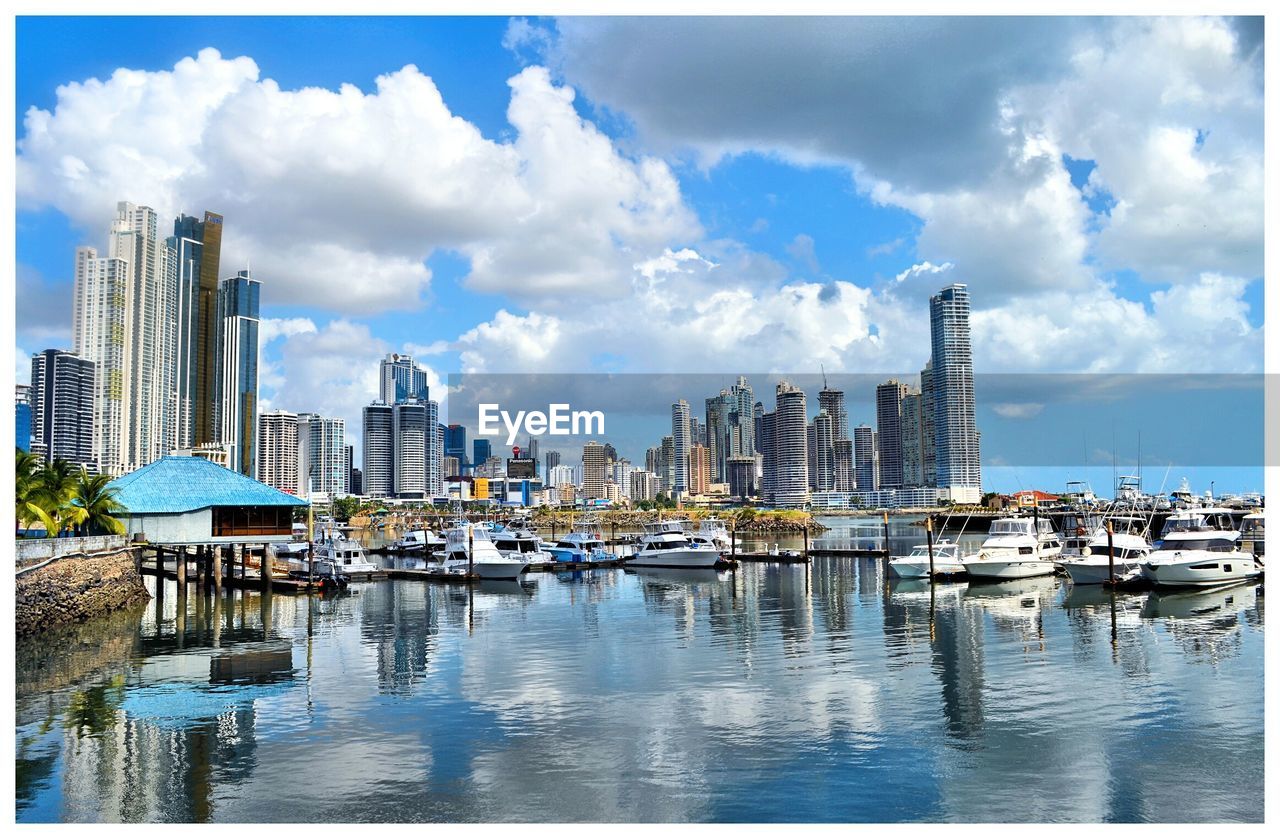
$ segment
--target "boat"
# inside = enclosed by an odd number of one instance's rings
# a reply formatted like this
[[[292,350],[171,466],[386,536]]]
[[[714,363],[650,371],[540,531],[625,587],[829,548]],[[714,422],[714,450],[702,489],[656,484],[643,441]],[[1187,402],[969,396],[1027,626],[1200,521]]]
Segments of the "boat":
[[[314,545],[313,567],[316,574],[323,575],[339,574],[350,578],[369,577],[382,571],[380,567],[368,560],[360,543],[345,536],[335,530],[327,530]]]
[[[716,516],[708,516],[701,521],[695,535],[715,546],[722,552],[730,550],[730,533],[723,520]]]
[[[1042,518],[1008,517],[993,520],[986,539],[977,554],[963,560],[966,571],[971,578],[1008,580],[1054,574],[1057,557],[1061,550],[1061,542],[1048,520]]]
[[[1101,513],[1082,509],[1072,509],[1064,514],[1061,521],[1062,547],[1059,557],[1060,564],[1072,559],[1089,555],[1089,549],[1092,542],[1100,537],[1105,540],[1105,526]]]
[[[1140,576],[1142,562],[1153,549],[1147,538],[1149,523],[1146,517],[1134,514],[1115,514],[1107,517],[1114,532],[1109,538],[1105,528],[1099,533],[1094,533],[1079,556],[1063,557],[1059,565],[1069,576],[1074,585],[1088,585],[1105,583],[1113,576],[1119,581],[1135,579]]]
[[[599,563],[616,561],[617,555],[607,550],[601,534],[591,522],[583,522],[574,525],[572,530],[556,541],[555,545],[545,546],[544,550],[557,562],[582,563]]]
[[[1142,563],[1142,575],[1157,586],[1175,586],[1196,587],[1217,586],[1251,579],[1262,574],[1264,568],[1260,559],[1239,549],[1241,533],[1235,527],[1229,510],[1218,507],[1202,507],[1181,511],[1168,518],[1156,548]]]
[[[514,523],[499,525],[490,529],[488,535],[494,546],[503,557],[523,558],[526,564],[539,564],[553,561],[552,554],[542,550],[540,539],[533,531]]]
[[[446,541],[430,530],[424,529],[416,529],[405,532],[401,538],[390,545],[393,551],[408,553],[431,553],[443,549]]]
[[[792,549],[781,549],[777,543],[775,543],[767,553],[768,556],[775,557],[782,559],[800,559],[804,558],[804,554],[800,551]]]
[[[627,565],[633,567],[686,568],[715,568],[722,558],[720,550],[709,544],[698,544],[691,540],[685,529],[688,522],[680,520],[650,522],[644,525],[644,534],[633,556],[628,560]]]
[[[504,557],[499,551],[490,537],[490,530],[482,526],[461,521],[447,531],[445,551],[441,562],[428,568],[450,574],[465,574],[472,571],[482,580],[516,580],[529,566],[528,555],[516,552]]]
[[[905,579],[928,578],[930,573],[929,545],[915,545],[909,555],[892,558],[888,564],[890,573]],[[932,567],[934,576],[950,576],[966,573],[966,567],[959,557],[959,546],[950,540],[941,540],[932,546],[933,554]]]

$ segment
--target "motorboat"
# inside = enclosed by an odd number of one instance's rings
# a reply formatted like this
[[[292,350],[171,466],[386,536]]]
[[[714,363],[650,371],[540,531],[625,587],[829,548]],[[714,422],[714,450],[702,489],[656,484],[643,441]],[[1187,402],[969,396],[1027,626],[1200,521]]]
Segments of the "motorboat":
[[[1265,514],[1261,512],[1245,514],[1241,524],[1241,534],[1240,547],[1243,552],[1260,557],[1265,556]]]
[[[617,559],[616,554],[608,551],[600,533],[592,524],[582,523],[577,525],[554,544],[543,548],[556,562],[587,563],[611,562]]]
[[[714,568],[722,559],[720,550],[712,545],[695,543],[686,532],[687,521],[670,520],[645,523],[643,536],[627,565],[633,567],[687,568]]]
[[[716,516],[708,516],[701,521],[695,535],[715,546],[722,552],[730,550],[730,533],[723,520]]]
[[[1105,528],[1099,533],[1093,534],[1079,556],[1061,558],[1060,566],[1069,576],[1074,585],[1101,584],[1107,582],[1113,573],[1116,580],[1126,580],[1140,576],[1142,562],[1153,549],[1147,538],[1149,523],[1146,517],[1133,514],[1116,514],[1106,517],[1114,532],[1109,536]]]
[[[514,552],[505,556],[498,550],[491,538],[490,530],[482,526],[464,522],[460,522],[447,531],[445,551],[440,563],[428,568],[450,574],[465,574],[472,570],[481,580],[514,580],[524,573],[530,562],[526,553]]]
[[[314,544],[313,568],[316,573],[322,575],[338,574],[349,577],[367,576],[383,571],[380,567],[368,560],[360,543],[343,535],[335,530],[329,530],[324,533],[321,539]]]
[[[494,546],[503,557],[523,558],[527,564],[546,563],[552,561],[552,555],[542,549],[540,538],[531,529],[510,525],[500,526],[489,530],[489,536]]]
[[[402,537],[391,544],[391,548],[399,552],[412,553],[430,553],[444,549],[445,540],[429,529],[416,529],[405,532]]]
[[[1061,524],[1062,548],[1059,557],[1060,564],[1076,557],[1088,556],[1090,544],[1100,536],[1105,538],[1105,527],[1101,514],[1095,511],[1072,509],[1063,515]]]
[[[1047,518],[1008,517],[993,520],[986,539],[976,554],[963,560],[966,571],[971,578],[1008,580],[1054,574],[1057,557],[1061,551],[1061,542]]]
[[[954,542],[947,540],[941,540],[932,545],[933,557],[931,564],[930,555],[930,549],[927,544],[914,546],[910,555],[892,558],[888,564],[890,572],[898,577],[906,579],[929,578],[931,565],[934,576],[950,576],[966,573],[966,567],[959,557],[959,546]]]
[[[1194,587],[1217,586],[1258,577],[1264,570],[1259,558],[1239,550],[1241,531],[1236,530],[1229,509],[1209,507],[1181,511],[1169,517],[1155,550],[1142,563],[1142,575],[1158,586],[1181,586]]]

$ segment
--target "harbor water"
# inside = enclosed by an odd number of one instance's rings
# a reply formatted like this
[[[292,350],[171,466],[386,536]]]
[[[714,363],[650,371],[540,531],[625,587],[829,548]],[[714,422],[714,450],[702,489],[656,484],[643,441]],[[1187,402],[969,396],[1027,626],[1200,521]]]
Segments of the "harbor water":
[[[1112,593],[1047,577],[999,585],[892,580],[880,558],[815,557],[810,565],[744,564],[734,572],[623,571],[529,574],[524,582],[449,585],[412,581],[361,582],[342,595],[314,598],[240,591],[179,597],[171,580],[148,605],[18,643],[16,739],[17,818],[21,822],[673,821],[770,822],[1260,821],[1263,816],[1263,593],[1256,583],[1205,593]],[[894,541],[908,547],[924,533],[895,525]]]

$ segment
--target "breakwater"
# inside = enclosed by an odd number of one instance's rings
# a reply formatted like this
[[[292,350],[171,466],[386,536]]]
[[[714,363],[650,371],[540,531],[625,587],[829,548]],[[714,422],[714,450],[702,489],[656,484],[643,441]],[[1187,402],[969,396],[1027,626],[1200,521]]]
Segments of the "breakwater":
[[[62,624],[79,622],[135,604],[150,598],[138,570],[135,548],[121,547],[113,550],[96,553],[74,553],[48,559],[41,564],[24,570],[15,577],[15,632],[19,638]]]

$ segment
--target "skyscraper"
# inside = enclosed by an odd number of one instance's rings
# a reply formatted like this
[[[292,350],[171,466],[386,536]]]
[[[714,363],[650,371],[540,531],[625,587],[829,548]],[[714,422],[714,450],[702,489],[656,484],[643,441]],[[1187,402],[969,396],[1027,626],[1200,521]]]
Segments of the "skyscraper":
[[[835,476],[834,461],[834,420],[825,410],[821,410],[813,421],[814,435],[814,453],[816,464],[814,469],[815,481],[815,488],[820,491],[828,491],[833,489]]]
[[[876,433],[869,425],[861,424],[852,430],[853,438],[853,461],[856,489],[859,493],[879,490],[879,474]]]
[[[192,278],[198,283],[193,296],[195,325],[192,361],[194,368],[194,395],[192,409],[194,420],[194,445],[214,444],[217,431],[215,405],[217,394],[217,298],[220,270],[220,252],[223,223],[223,216],[206,211],[198,227],[193,229],[200,237],[202,244],[197,277]],[[178,220],[183,223],[187,216]]]
[[[883,489],[899,489],[903,487],[902,434],[902,402],[909,390],[907,385],[892,379],[879,385],[876,390],[878,451],[879,459],[879,486]]]
[[[856,473],[853,441],[846,439],[833,441],[833,479],[832,490],[839,492],[853,492],[856,487]]]
[[[933,376],[933,363],[930,359],[921,371],[920,376],[921,404],[921,428],[922,450],[921,459],[922,485],[928,487],[937,487],[937,446]]]
[[[807,416],[806,397],[803,391],[782,380],[777,384],[773,442],[775,467],[772,503],[786,507],[799,507],[808,502]]]
[[[230,446],[231,459],[230,468],[247,475],[254,475],[255,437],[257,422],[260,282],[247,269],[221,281],[218,298],[218,347],[219,367],[217,379],[215,410],[219,427],[217,442]]]
[[[689,405],[685,400],[681,399],[672,405],[672,434],[674,459],[672,477],[672,490],[678,497],[688,491],[689,469],[688,456],[692,444]]]
[[[257,480],[282,491],[297,495],[299,491],[298,439],[298,414],[282,410],[276,410],[260,414],[258,420],[256,471]]]
[[[901,434],[902,480],[904,487],[919,487],[924,485],[923,455],[924,451],[922,412],[922,395],[917,392],[908,392],[903,398],[901,404]]]
[[[730,496],[742,500],[756,495],[756,458],[750,457],[737,456],[729,458],[726,467]]]
[[[31,451],[49,461],[60,458],[93,472],[98,470],[94,457],[94,414],[95,372],[93,363],[65,350],[48,349],[32,356],[30,399],[31,405]]]
[[[16,388],[15,399],[15,428],[16,448],[28,453],[31,448],[31,434],[32,430],[31,419],[30,386],[18,384]]]
[[[467,459],[466,430],[465,426],[458,424],[449,424],[445,436],[444,455],[457,458],[459,465],[459,470],[463,471],[468,463]]]
[[[561,455],[559,451],[551,450],[545,451],[545,469],[544,474],[548,480],[551,474],[551,470],[561,464]]]
[[[425,403],[429,398],[426,372],[418,367],[411,356],[391,353],[380,362],[380,400],[391,405],[413,399]]]
[[[492,449],[491,442],[485,438],[476,438],[472,444],[472,453],[473,451],[472,464],[473,468],[478,467],[486,462],[492,455]]]
[[[756,414],[754,409],[756,405],[752,388],[744,376],[739,376],[736,383],[730,389],[731,411],[730,420],[731,428],[729,436],[730,444],[729,457],[754,457],[758,449],[755,437],[755,422]]]
[[[395,494],[395,439],[394,412],[392,406],[378,401],[363,408],[363,487],[365,495],[382,498],[389,498]]]
[[[847,412],[845,406],[845,391],[835,389],[828,386],[824,378],[824,387],[819,393],[819,410],[824,411],[831,417],[833,425],[833,440],[849,439],[849,432]]]
[[[393,405],[394,425],[394,475],[395,493],[398,497],[419,499],[426,497],[428,482],[427,454],[431,441],[435,436],[435,422],[430,418],[426,403],[415,400]]]
[[[705,399],[706,414],[705,412],[706,443],[710,457],[712,479],[716,482],[724,482],[726,478],[726,464],[730,454],[730,442],[732,438],[730,431],[730,420],[733,409],[729,389],[722,389],[719,395]]]
[[[689,484],[688,491],[695,495],[705,495],[709,492],[710,478],[710,452],[704,445],[692,445],[689,450],[688,467]]]
[[[944,288],[930,298],[933,377],[932,385],[934,408],[937,468],[937,484],[951,500],[962,503],[977,503],[981,494],[981,475],[976,424],[972,356],[969,325],[970,302],[966,284],[954,284]]]
[[[324,494],[331,498],[346,494],[348,490],[349,473],[346,462],[345,419],[302,413],[298,415],[298,478],[299,494],[305,498],[317,494]]]
[[[166,241],[166,281],[173,290],[173,302],[170,308],[174,331],[174,384],[171,396],[171,448],[186,448],[211,443],[216,430],[214,404],[216,393],[217,297],[223,217],[206,211],[202,221],[182,214],[175,219],[173,236]]]
[[[584,498],[591,499],[600,499],[605,497],[606,469],[606,460],[604,446],[595,441],[589,441],[583,447],[582,478],[582,489]]]
[[[93,457],[102,472],[116,477],[133,469],[130,459],[130,401],[132,386],[132,337],[134,329],[134,285],[128,260],[113,256],[101,257],[93,247],[79,247],[76,252],[73,318],[73,353],[94,365],[93,432]]]

